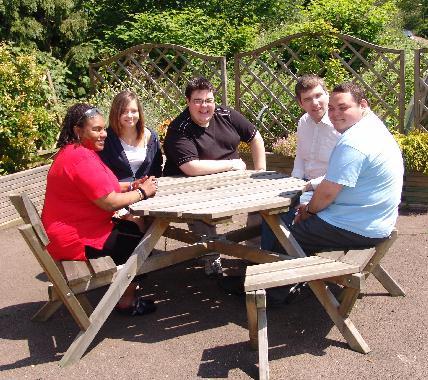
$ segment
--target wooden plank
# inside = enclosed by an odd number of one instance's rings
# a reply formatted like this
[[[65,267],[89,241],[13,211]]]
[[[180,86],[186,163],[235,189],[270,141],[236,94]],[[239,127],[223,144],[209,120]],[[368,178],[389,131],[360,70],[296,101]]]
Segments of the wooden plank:
[[[281,178],[274,181],[259,181],[249,180],[245,183],[232,184],[226,183],[219,188],[215,187],[208,183],[206,187],[198,191],[190,189],[186,192],[177,191],[173,194],[163,196],[162,190],[159,190],[156,197],[135,204],[131,206],[132,212],[141,215],[143,210],[144,215],[152,215],[151,211],[168,211],[170,212],[203,210],[212,207],[216,208],[236,202],[244,203],[243,195],[248,197],[247,202],[251,202],[257,199],[265,199],[269,197],[283,196],[288,191],[293,192],[297,192],[301,190],[305,182],[297,179],[292,181],[290,178]]]
[[[323,279],[359,272],[359,267],[355,265],[352,265],[339,262],[331,262],[322,264],[305,266],[293,269],[290,269],[282,271],[277,271],[270,273],[264,273],[257,275],[246,276],[244,287],[246,291],[262,289],[308,281]],[[288,263],[295,260],[285,261]]]
[[[269,215],[265,213],[260,213],[269,226],[279,242],[283,247],[289,255],[297,257],[306,257],[306,255],[301,248],[286,226],[284,222],[279,215]]]
[[[232,256],[244,259],[254,263],[270,263],[275,262],[281,259],[277,253],[262,250],[258,248],[247,246],[241,245],[233,242],[221,240],[215,240],[207,242],[208,249],[211,251],[222,253],[226,255]]]
[[[248,326],[250,347],[253,351],[258,349],[258,321],[257,323],[258,316],[256,304],[256,294],[255,290],[250,292],[246,292],[246,306]]]
[[[147,273],[157,270],[196,258],[208,252],[206,245],[201,243],[198,243],[191,246],[178,248],[174,250],[169,251],[154,256],[150,256],[144,263],[138,272],[138,274]]]
[[[36,209],[31,201],[25,193],[18,195],[10,195],[10,199],[24,221],[26,224],[31,223],[37,236],[40,240],[45,247],[49,243],[50,242],[45,231],[38,213]]]
[[[184,217],[190,217],[195,216],[212,218],[230,215],[223,212],[227,212],[234,208],[237,213],[248,213],[254,211],[258,211],[261,209],[253,206],[268,205],[267,209],[276,208],[288,208],[294,199],[301,194],[301,186],[291,190],[283,191],[279,188],[272,188],[264,190],[258,189],[257,192],[253,192],[249,189],[241,189],[242,193],[232,194],[227,197],[218,198],[213,200],[204,199],[199,202],[195,202],[184,205],[174,208],[179,209]],[[172,210],[169,207],[168,211]]]
[[[52,283],[56,288],[61,299],[72,315],[76,322],[82,330],[89,328],[90,324],[88,317],[86,313],[75,296],[71,291],[54,261],[41,245],[31,225],[26,225],[19,227],[19,230],[39,262]]]
[[[378,264],[373,270],[372,273],[375,277],[381,284],[389,293],[392,297],[399,296],[404,296],[406,295],[404,290],[391,276],[381,265],[382,264]]]
[[[366,280],[364,274],[360,273],[352,273],[354,274],[340,276],[338,277],[331,277],[327,279],[326,280],[326,281],[338,284],[343,286],[361,290],[365,284]]]
[[[188,218],[207,219],[213,219],[231,216],[240,214],[267,210],[279,208],[288,208],[295,198],[300,194],[300,190],[280,193],[276,191],[263,197],[258,193],[245,197],[240,197],[230,198],[227,202],[225,198],[219,207],[219,202],[207,201],[204,203],[195,204],[195,203],[183,206],[178,206],[149,211],[149,215],[160,215],[166,217],[173,215],[177,215]]]
[[[245,241],[251,239],[260,235],[260,227],[259,225],[255,225],[253,226],[247,226],[237,230],[231,231],[228,232],[223,235],[225,239],[231,241],[236,242],[240,242]]]
[[[333,260],[337,260],[345,255],[345,252],[343,251],[331,251],[329,252],[322,252],[316,253],[316,256],[325,258],[329,258]]]
[[[59,265],[62,265],[64,271],[65,277],[70,286],[72,286],[82,282],[86,283],[92,276],[91,272],[86,261],[61,261]]]
[[[267,324],[266,309],[266,294],[265,290],[257,290],[256,293],[257,318],[258,320],[258,340],[259,362],[259,380],[268,380],[269,378],[268,346]]]
[[[162,236],[169,224],[168,220],[156,219],[150,226],[143,238],[123,267],[117,274],[115,280],[111,285],[95,309],[90,318],[90,324],[85,331],[80,332],[63,357],[60,362],[61,367],[74,363],[80,359],[106,320],[126,289],[133,279],[161,236]]]
[[[380,262],[384,256],[388,251],[397,238],[398,234],[398,230],[394,229],[391,234],[389,238],[379,244],[375,246],[375,252],[371,259],[367,264],[363,270],[363,271],[367,273],[366,278],[372,271]]]
[[[31,318],[32,321],[39,322],[44,322],[48,320],[61,306],[63,304],[61,300],[52,301],[50,300],[43,305]]]
[[[311,256],[303,258],[294,258],[293,260],[283,261],[279,261],[270,263],[255,265],[250,266],[246,268],[246,276],[258,275],[267,273],[271,273],[281,271],[298,268],[305,267],[312,265],[318,265],[322,264],[335,262],[335,260],[330,258],[324,258],[316,256]]]
[[[3,183],[13,180],[14,180],[34,174],[38,174],[41,172],[47,173],[50,167],[50,163],[46,165],[30,169],[21,171],[16,173],[0,176],[0,182]]]
[[[362,271],[373,256],[375,252],[375,248],[367,248],[369,249],[357,250],[350,250],[342,257],[338,259],[340,261],[345,263],[358,265],[360,267],[360,271]]]
[[[113,275],[117,270],[116,264],[114,262],[111,256],[103,256],[105,257],[101,257],[94,259],[89,259],[90,268],[93,272],[95,276],[104,276]]]
[[[349,317],[345,318],[339,313],[339,304],[334,296],[323,281],[310,281],[309,286],[330,317],[345,339],[350,347],[354,350],[361,353],[366,353],[370,352],[370,348],[364,340]]]
[[[195,234],[188,230],[172,226],[171,226],[164,232],[164,236],[178,241],[184,242],[188,244],[193,244],[199,241],[199,239]]]

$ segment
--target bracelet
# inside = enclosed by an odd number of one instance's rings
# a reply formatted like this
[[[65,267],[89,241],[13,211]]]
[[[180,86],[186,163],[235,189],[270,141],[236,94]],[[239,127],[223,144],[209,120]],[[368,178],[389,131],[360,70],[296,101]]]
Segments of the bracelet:
[[[127,189],[127,191],[132,191],[133,190],[133,186],[131,181]]]
[[[308,213],[310,215],[315,215],[317,214],[310,211],[309,210],[309,204],[307,204],[305,208],[306,213]]]
[[[148,197],[144,189],[138,188],[135,190],[138,192],[139,196],[139,201],[148,199]]]

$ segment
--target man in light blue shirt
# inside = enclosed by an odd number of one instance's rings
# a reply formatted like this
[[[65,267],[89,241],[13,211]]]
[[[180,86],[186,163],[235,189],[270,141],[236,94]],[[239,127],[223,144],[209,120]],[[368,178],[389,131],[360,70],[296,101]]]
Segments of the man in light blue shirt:
[[[342,134],[330,157],[327,173],[324,179],[318,186],[310,202],[299,207],[296,222],[290,229],[293,235],[307,254],[311,254],[321,251],[351,248],[369,248],[388,238],[396,222],[401,195],[403,176],[403,161],[398,145],[381,120],[370,110],[363,91],[354,83],[344,83],[335,87],[330,97],[328,114],[335,129]]]

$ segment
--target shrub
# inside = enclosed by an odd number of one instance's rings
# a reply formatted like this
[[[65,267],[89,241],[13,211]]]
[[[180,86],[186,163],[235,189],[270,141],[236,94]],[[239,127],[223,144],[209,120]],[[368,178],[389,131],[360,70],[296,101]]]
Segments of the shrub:
[[[106,32],[107,45],[114,45],[118,51],[142,43],[167,43],[178,44],[199,52],[211,54],[232,56],[235,52],[245,50],[252,46],[258,31],[258,25],[248,25],[242,24],[236,25],[229,19],[221,15],[215,17],[207,15],[202,9],[194,8],[195,9],[171,10],[160,12],[137,13],[132,20],[124,23],[111,32]],[[105,50],[110,55],[112,51]]]
[[[36,152],[41,149],[49,149],[54,143],[59,129],[54,114],[49,112],[52,94],[46,79],[46,70],[44,66],[37,63],[36,54],[20,53],[15,53],[9,45],[2,43],[0,47],[0,145],[2,149],[0,155],[0,174],[5,174],[29,168],[40,159]]]
[[[394,136],[399,145],[402,152],[405,166],[406,170],[420,172],[428,175],[428,133],[415,130],[406,135],[395,133]]]
[[[295,157],[296,153],[297,141],[297,134],[295,133],[290,133],[286,138],[284,137],[277,139],[272,145],[272,151],[273,153],[289,157]]]

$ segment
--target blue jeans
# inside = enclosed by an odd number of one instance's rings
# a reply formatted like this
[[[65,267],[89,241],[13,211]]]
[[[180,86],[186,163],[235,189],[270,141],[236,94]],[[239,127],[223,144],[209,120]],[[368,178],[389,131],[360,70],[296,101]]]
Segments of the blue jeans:
[[[261,249],[279,253],[285,253],[285,251],[270,228],[267,223],[263,219],[261,227]],[[289,227],[292,225],[295,215],[295,210],[296,209],[292,208],[285,213],[279,214],[280,217],[287,227]]]

